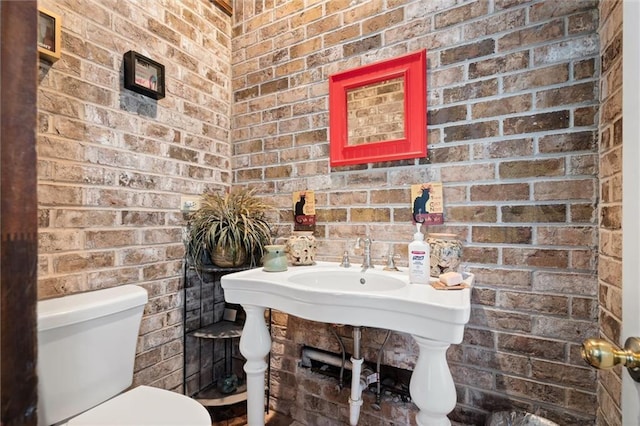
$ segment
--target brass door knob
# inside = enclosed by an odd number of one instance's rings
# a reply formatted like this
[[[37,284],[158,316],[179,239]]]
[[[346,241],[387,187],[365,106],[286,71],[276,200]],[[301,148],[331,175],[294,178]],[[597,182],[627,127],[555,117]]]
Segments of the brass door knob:
[[[601,369],[613,368],[616,365],[626,366],[633,380],[640,382],[640,338],[631,337],[626,340],[624,349],[619,349],[608,342],[601,339],[592,338],[584,340],[581,350],[581,356],[587,363],[596,368]]]

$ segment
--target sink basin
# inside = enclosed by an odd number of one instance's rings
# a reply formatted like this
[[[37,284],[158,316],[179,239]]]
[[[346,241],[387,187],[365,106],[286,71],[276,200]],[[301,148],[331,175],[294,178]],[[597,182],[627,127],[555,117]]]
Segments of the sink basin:
[[[359,270],[345,270],[341,271],[326,271],[304,272],[293,274],[286,279],[290,282],[305,287],[346,292],[382,292],[396,290],[401,288],[407,285],[406,281],[388,274],[379,274],[372,271],[362,272]]]
[[[240,351],[247,360],[244,369],[247,374],[247,411],[248,423],[253,426],[264,426],[264,373],[268,366],[265,359],[271,347],[270,333],[265,323],[265,308],[267,307],[312,321],[386,329],[411,334],[419,348],[419,353],[410,384],[411,399],[420,410],[416,418],[417,425],[450,425],[446,414],[456,406],[456,389],[447,362],[446,353],[450,344],[463,342],[465,326],[470,318],[470,288],[450,291],[437,289],[427,284],[410,284],[406,269],[399,272],[384,271],[380,268],[363,271],[358,267],[343,268],[334,262],[316,262],[315,265],[290,267],[285,271],[273,272],[258,268],[223,275],[221,281],[226,302],[242,304],[247,315],[240,343]],[[469,288],[473,285],[474,275],[465,272],[462,277]]]
[[[271,272],[258,268],[224,275],[221,280],[227,302],[271,307],[309,320],[350,325],[376,327],[409,333],[436,340],[459,344],[463,337],[464,328],[470,317],[470,290],[444,291],[436,290],[432,285],[410,284],[406,269],[399,272],[384,271],[381,267],[364,271],[359,267],[343,268],[332,262],[318,262],[309,266],[289,267],[287,271]],[[473,274],[464,273],[465,283],[472,286]]]

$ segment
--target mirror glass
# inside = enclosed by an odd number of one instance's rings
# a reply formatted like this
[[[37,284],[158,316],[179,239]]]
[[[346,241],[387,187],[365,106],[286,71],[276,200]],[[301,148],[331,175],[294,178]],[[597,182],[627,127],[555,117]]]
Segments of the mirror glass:
[[[405,118],[404,85],[404,76],[399,77],[347,90],[347,121],[348,136],[347,145],[351,146],[405,138],[404,122]]]
[[[426,49],[410,54],[369,64],[334,74],[329,76],[329,112],[330,166],[333,167],[421,158],[426,157],[427,145],[426,130],[427,126],[426,77]]]

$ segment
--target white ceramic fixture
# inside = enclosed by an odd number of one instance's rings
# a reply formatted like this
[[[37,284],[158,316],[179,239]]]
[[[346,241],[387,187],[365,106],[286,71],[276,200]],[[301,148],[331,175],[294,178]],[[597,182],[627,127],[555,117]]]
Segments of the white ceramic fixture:
[[[407,285],[407,283],[400,274],[395,276],[385,272],[378,272],[374,270],[370,270],[365,273],[360,272],[360,268],[344,269],[337,271],[327,271],[319,274],[314,271],[307,271],[306,269],[298,268],[287,278],[290,282],[303,287],[308,287],[312,290],[320,287],[326,290],[334,290],[346,292],[385,292],[399,289]]]
[[[306,319],[321,322],[373,327],[411,333],[420,349],[419,357],[413,372],[410,385],[411,398],[420,410],[416,419],[418,426],[451,425],[446,415],[456,406],[456,394],[454,384],[446,359],[446,349],[453,343],[460,343],[470,315],[470,289],[454,290],[437,290],[430,285],[409,284],[407,271],[389,272],[370,269],[362,272],[359,267],[341,268],[337,263],[320,262],[312,266],[290,267],[287,271],[278,273],[265,272],[260,268],[224,275],[221,280],[227,302],[242,304],[247,315],[240,343],[240,351],[247,360],[245,366],[248,393],[247,410],[249,426],[264,426],[264,374],[267,367],[265,359],[270,350],[271,340],[264,319],[265,308],[273,308]],[[474,278],[472,274],[463,274],[465,283],[471,286]]]
[[[194,400],[178,393],[146,386],[139,386],[122,394],[132,383],[137,340],[142,314],[147,301],[147,291],[135,285],[123,285],[118,287],[67,296],[38,302],[38,425],[43,426],[49,425],[134,426],[188,425],[211,426],[211,419],[205,408]]]

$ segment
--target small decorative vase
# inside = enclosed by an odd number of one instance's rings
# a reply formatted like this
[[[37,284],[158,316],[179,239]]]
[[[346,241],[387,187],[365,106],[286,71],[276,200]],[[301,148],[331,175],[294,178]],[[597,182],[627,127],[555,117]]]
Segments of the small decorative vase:
[[[223,378],[219,380],[218,385],[218,390],[223,394],[230,394],[236,391],[238,387],[239,381],[238,377],[234,374]]]
[[[267,272],[281,272],[287,270],[287,264],[286,249],[285,245],[264,245],[265,254],[262,260],[263,264],[263,270]]]
[[[286,248],[288,260],[291,264],[296,266],[301,265],[315,265],[315,253],[316,255],[317,241],[312,231],[294,231],[287,241]]]
[[[441,274],[448,272],[458,272],[458,268],[461,261],[462,253],[462,243],[455,234],[429,234],[426,239],[430,246],[430,273],[432,277],[437,277]]]

